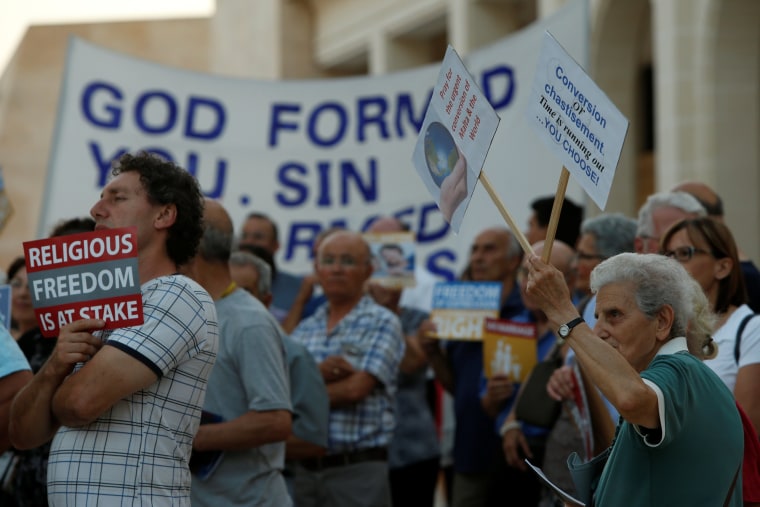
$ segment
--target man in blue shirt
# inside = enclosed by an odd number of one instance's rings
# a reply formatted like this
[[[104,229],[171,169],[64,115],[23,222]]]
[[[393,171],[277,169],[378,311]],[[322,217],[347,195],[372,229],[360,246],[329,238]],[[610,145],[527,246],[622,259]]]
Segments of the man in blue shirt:
[[[456,424],[454,442],[454,478],[452,496],[452,507],[492,505],[487,500],[488,492],[494,482],[499,480],[493,474],[494,466],[499,460],[499,439],[493,428],[493,420],[481,407],[480,392],[483,364],[483,348],[481,342],[467,341],[451,341],[441,348],[439,341],[426,338],[422,340],[438,381],[453,395]],[[522,313],[524,309],[516,282],[517,273],[523,254],[518,242],[510,230],[502,227],[487,228],[476,236],[472,246],[468,265],[469,279],[473,281],[499,281],[503,283],[500,318],[510,318]],[[512,385],[508,380],[500,386],[499,402],[507,398],[512,392]]]
[[[364,285],[372,273],[370,248],[358,233],[339,231],[328,236],[318,248],[317,275],[327,300],[312,316],[302,322],[291,336],[305,346],[317,362],[326,385],[330,402],[328,456],[302,460],[295,470],[295,496],[300,507],[328,505],[335,507],[358,505],[390,506],[388,479],[387,450],[394,428],[394,398],[399,365],[404,353],[405,345],[398,317],[364,294]]]
[[[32,373],[29,365],[22,352],[5,327],[0,326],[0,454],[9,447],[8,429],[10,406],[16,393],[32,378]]]

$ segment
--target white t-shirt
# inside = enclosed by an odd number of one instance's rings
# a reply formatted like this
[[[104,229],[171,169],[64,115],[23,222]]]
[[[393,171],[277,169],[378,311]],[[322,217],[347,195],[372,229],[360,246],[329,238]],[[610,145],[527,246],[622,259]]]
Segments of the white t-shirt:
[[[739,364],[737,366],[734,355],[735,341],[738,328],[744,317],[753,313],[747,304],[737,308],[724,324],[715,333],[713,338],[718,346],[718,355],[714,358],[703,362],[716,373],[733,393],[739,368],[751,364],[760,363],[760,318],[752,318],[747,324],[743,331],[741,340]]]

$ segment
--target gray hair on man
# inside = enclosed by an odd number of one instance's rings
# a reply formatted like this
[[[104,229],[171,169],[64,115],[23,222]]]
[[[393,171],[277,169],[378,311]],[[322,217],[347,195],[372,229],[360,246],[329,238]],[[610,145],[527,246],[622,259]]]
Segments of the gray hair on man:
[[[594,244],[598,255],[605,259],[624,252],[633,252],[637,226],[637,221],[620,213],[609,213],[586,219],[582,224],[581,229],[581,234],[591,234],[594,238]]]
[[[717,346],[712,339],[713,325],[715,318],[705,294],[699,285],[678,261],[658,254],[646,254],[622,253],[602,262],[592,271],[590,284],[592,292],[596,293],[604,286],[616,283],[632,283],[634,287],[634,297],[638,307],[648,318],[653,319],[666,304],[673,309],[674,317],[670,338],[682,336],[687,338],[689,352],[700,359],[711,359],[717,354]]]
[[[509,234],[509,244],[507,250],[507,259],[511,259],[517,257],[522,258],[524,253],[520,244],[512,230],[510,228],[504,227],[505,231]]]
[[[665,208],[669,207],[679,209],[687,213],[694,214],[699,217],[706,216],[706,211],[696,198],[685,192],[678,191],[674,192],[661,192],[650,195],[639,210],[636,236],[641,237],[653,237],[654,231],[653,212],[660,208]]]
[[[236,251],[231,254],[228,264],[238,266],[251,266],[257,271],[259,275],[257,284],[257,288],[261,296],[268,296],[271,292],[271,268],[263,259],[247,251]]]

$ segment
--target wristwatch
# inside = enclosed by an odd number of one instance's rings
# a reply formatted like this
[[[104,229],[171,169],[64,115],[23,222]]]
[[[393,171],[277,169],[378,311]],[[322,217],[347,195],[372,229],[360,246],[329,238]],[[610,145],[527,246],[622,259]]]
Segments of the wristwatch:
[[[561,325],[558,329],[557,333],[560,338],[564,340],[569,336],[573,328],[584,321],[583,317],[578,317],[565,324]]]

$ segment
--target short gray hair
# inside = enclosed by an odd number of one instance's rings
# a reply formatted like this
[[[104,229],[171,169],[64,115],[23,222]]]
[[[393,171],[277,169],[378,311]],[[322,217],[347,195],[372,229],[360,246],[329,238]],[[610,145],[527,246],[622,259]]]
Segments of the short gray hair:
[[[653,215],[654,211],[661,208],[669,207],[680,209],[686,213],[694,214],[700,217],[706,216],[706,212],[704,208],[695,197],[685,192],[677,191],[673,192],[663,192],[650,195],[639,210],[636,237],[653,237],[654,232]]]
[[[203,233],[199,242],[198,251],[199,255],[205,260],[215,262],[227,262],[231,253],[233,241],[233,235],[230,233],[219,228],[212,224],[205,223]]]
[[[635,288],[634,296],[638,307],[648,318],[653,319],[666,304],[673,309],[674,317],[670,338],[686,336],[690,353],[701,359],[708,359],[717,355],[717,347],[711,336],[715,319],[703,290],[678,261],[658,254],[645,254],[623,253],[601,262],[592,272],[590,283],[592,292],[596,293],[604,286],[615,283],[632,283]]]
[[[234,251],[229,258],[229,264],[242,267],[249,266],[253,267],[259,273],[258,282],[258,290],[261,296],[268,296],[271,292],[271,268],[263,259],[247,251]]]
[[[520,244],[512,230],[506,227],[505,229],[509,237],[509,243],[507,249],[507,259],[511,259],[517,257],[522,259],[524,253]]]
[[[581,234],[589,234],[594,237],[595,243],[596,253],[600,256],[606,259],[623,252],[634,252],[634,241],[636,236],[637,224],[635,220],[620,213],[611,213],[609,214],[604,214],[584,220],[581,227]]]

